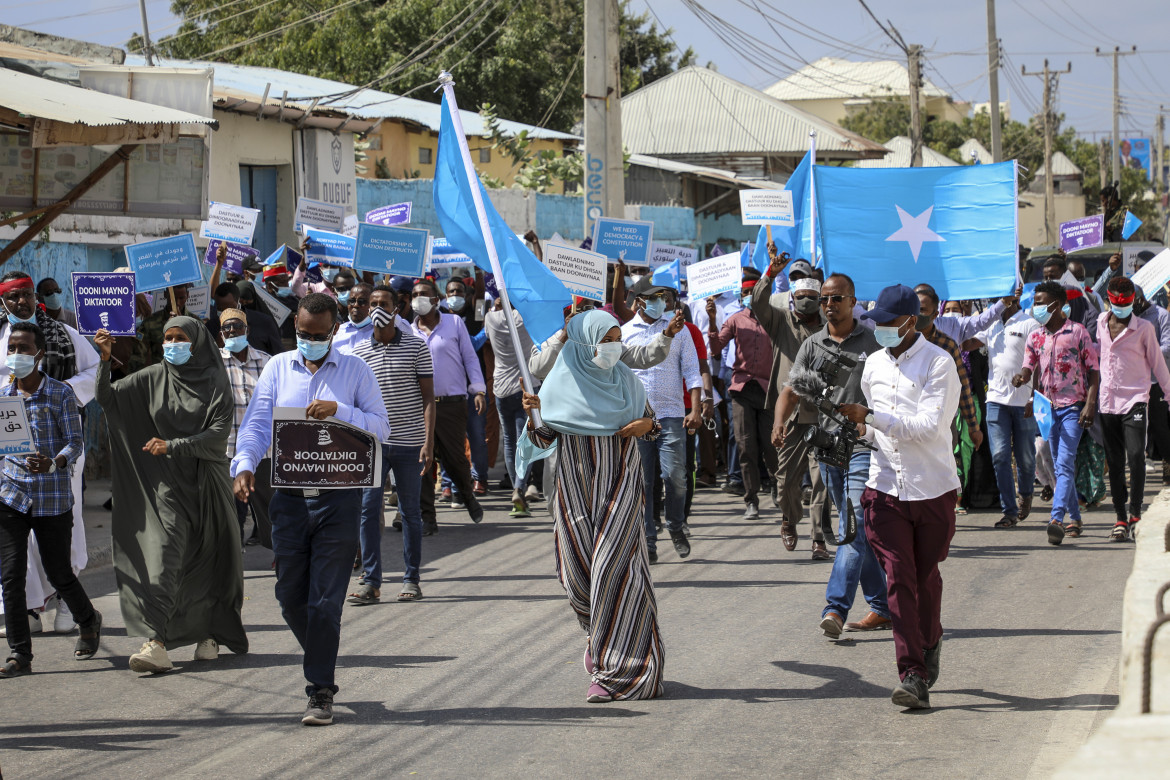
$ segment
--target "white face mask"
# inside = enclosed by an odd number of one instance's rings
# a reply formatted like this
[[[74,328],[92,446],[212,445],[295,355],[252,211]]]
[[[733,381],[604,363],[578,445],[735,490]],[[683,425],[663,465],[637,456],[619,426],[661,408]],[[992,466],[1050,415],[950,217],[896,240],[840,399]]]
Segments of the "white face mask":
[[[616,365],[622,355],[624,348],[621,342],[609,342],[596,345],[596,353],[592,360],[599,367],[603,369],[609,369]]]
[[[431,312],[433,308],[433,304],[429,298],[419,297],[413,300],[411,304],[413,311],[420,316],[425,316]]]

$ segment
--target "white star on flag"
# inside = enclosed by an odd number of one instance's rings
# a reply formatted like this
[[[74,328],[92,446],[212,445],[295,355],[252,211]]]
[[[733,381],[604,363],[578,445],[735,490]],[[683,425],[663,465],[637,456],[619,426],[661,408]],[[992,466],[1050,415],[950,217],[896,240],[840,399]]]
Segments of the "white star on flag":
[[[899,206],[895,205],[902,226],[896,232],[884,240],[889,241],[903,241],[907,242],[912,253],[914,261],[917,262],[923,243],[928,242],[945,242],[945,239],[930,229],[928,225],[933,209],[933,205],[917,216],[913,217]]]
[[[1038,423],[1048,423],[1048,413],[1046,408],[1039,408],[1034,411],[1035,418]]]

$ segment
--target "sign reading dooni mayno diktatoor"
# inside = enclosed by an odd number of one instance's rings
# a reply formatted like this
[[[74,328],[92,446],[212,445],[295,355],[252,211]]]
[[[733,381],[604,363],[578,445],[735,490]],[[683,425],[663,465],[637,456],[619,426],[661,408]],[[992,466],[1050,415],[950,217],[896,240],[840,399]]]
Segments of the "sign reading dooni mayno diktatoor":
[[[273,453],[272,484],[274,488],[328,489],[380,487],[382,479],[382,449],[375,436],[360,428],[331,418],[323,420],[306,419],[304,408],[277,407],[273,411],[272,448]]]

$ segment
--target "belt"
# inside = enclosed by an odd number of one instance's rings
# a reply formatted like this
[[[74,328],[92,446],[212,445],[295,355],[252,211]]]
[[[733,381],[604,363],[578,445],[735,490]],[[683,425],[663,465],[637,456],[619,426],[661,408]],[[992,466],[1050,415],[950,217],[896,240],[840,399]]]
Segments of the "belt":
[[[467,395],[449,395],[447,396],[435,396],[435,403],[445,403],[466,402]]]
[[[319,497],[322,491],[315,489],[276,488],[277,492],[293,497],[300,498],[308,498]]]

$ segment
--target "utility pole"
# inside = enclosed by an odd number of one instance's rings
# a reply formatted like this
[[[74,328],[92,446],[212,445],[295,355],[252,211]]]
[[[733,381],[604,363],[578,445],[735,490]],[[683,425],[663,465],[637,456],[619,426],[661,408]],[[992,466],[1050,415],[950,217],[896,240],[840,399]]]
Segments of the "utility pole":
[[[584,11],[585,60],[584,65],[584,117],[585,151],[584,195],[585,199],[584,231],[586,237],[592,236],[595,220],[602,216],[624,218],[625,209],[623,152],[620,110],[621,93],[618,31],[619,9],[617,0],[585,0]]]
[[[1120,182],[1119,164],[1120,164],[1119,118],[1121,111],[1121,102],[1119,90],[1119,57],[1136,53],[1136,46],[1132,46],[1130,52],[1121,52],[1119,46],[1115,46],[1113,52],[1102,53],[1099,47],[1095,48],[1097,56],[1105,56],[1112,57],[1113,63],[1113,106],[1112,129],[1112,175],[1111,182]]]
[[[1043,71],[1030,73],[1022,66],[1021,71],[1023,76],[1042,76],[1044,81],[1043,103],[1044,119],[1045,189],[1045,211],[1046,241],[1051,245],[1055,243],[1057,232],[1055,213],[1054,188],[1052,165],[1052,145],[1055,128],[1055,119],[1053,107],[1057,76],[1071,72],[1071,61],[1064,71],[1050,71],[1048,60],[1045,58]]]
[[[1164,115],[1165,107],[1160,105],[1156,125],[1155,188],[1155,192],[1160,196],[1164,194],[1166,190],[1163,171],[1165,162],[1164,147],[1165,117]],[[1161,197],[1159,198],[1159,206],[1161,206]]]
[[[922,167],[922,127],[920,105],[920,89],[922,81],[921,64],[922,45],[912,44],[907,47],[911,128],[910,132],[911,144],[911,167]]]
[[[987,0],[988,56],[989,91],[991,131],[991,151],[994,163],[1002,162],[1001,127],[1001,117],[1000,113],[998,71],[999,67],[999,46],[996,33],[995,0]]]
[[[139,0],[140,11],[143,28],[143,40],[144,44],[143,49],[145,55],[147,66],[154,66],[152,46],[148,26],[148,21],[146,7],[146,0]]]

